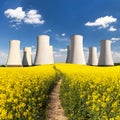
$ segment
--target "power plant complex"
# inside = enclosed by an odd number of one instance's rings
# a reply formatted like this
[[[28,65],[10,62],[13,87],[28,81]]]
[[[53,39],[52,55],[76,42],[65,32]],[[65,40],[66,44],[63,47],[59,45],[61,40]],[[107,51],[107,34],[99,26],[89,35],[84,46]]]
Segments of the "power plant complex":
[[[53,51],[53,47],[49,45],[50,39],[49,41],[50,37],[46,35],[40,35],[39,37],[38,35],[37,45],[37,49],[35,59],[34,65],[50,64],[54,64]]]
[[[94,65],[94,66],[98,65],[98,59],[97,52],[97,48],[95,47],[89,47],[89,52],[88,65]]]
[[[11,40],[9,46],[9,52],[7,61],[6,65],[9,66],[22,66],[21,56],[20,51],[20,41],[18,40]]]
[[[101,43],[100,55],[98,65],[107,65],[105,66],[109,65],[107,66],[111,65],[114,65],[111,51],[111,41],[109,40],[102,40]]]
[[[37,48],[34,62],[32,64],[32,51],[31,47],[24,47],[23,54],[23,58],[21,61],[20,45],[20,41],[18,40],[12,40],[10,41],[8,57],[7,61],[6,66],[10,67],[13,66],[13,67],[17,66],[28,66],[37,65],[50,64],[54,64],[53,48],[54,47],[50,45],[50,37],[47,35],[39,35],[37,38]],[[100,55],[98,60],[97,49],[96,47],[89,47],[89,53],[88,62],[85,61],[85,57],[83,47],[83,36],[79,35],[74,35],[70,37],[70,44],[71,45],[67,46],[67,52],[66,63],[77,64],[85,65],[100,66],[112,66],[114,65],[112,56],[111,47],[111,41],[109,40],[102,40],[100,46]]]
[[[23,51],[23,58],[22,62],[23,66],[32,66],[32,52],[31,47],[25,47]]]
[[[71,36],[71,43],[70,47],[71,45],[70,58],[70,63],[77,64],[86,64],[83,50],[83,36],[79,35],[75,35]]]

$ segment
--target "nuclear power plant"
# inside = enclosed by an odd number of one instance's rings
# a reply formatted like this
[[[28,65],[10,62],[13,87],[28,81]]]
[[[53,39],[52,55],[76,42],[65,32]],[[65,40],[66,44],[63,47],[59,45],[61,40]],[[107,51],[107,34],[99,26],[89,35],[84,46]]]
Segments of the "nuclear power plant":
[[[71,63],[71,54],[70,56],[71,52],[71,46],[67,46],[67,54],[66,63]]]
[[[32,66],[32,54],[31,47],[25,47],[23,51],[23,58],[22,62],[23,66]]]
[[[49,46],[49,63],[47,64],[54,64],[54,60],[53,51],[53,46]]]
[[[23,54],[23,60],[21,60],[20,45],[20,41],[18,40],[11,40],[9,44],[9,51],[6,66],[10,67],[27,66],[32,66],[32,52],[31,47],[24,47]],[[113,66],[114,64],[112,56],[111,47],[111,41],[109,40],[102,40],[100,46],[100,54],[99,59],[98,61],[97,48],[95,47],[89,47],[89,54],[88,61],[87,65],[97,66]],[[55,64],[53,53],[53,46],[50,45],[50,37],[47,35],[39,35],[37,38],[37,48],[35,57],[34,61],[34,65]],[[86,63],[83,48],[83,36],[81,35],[74,35],[70,37],[70,44],[71,45],[67,46],[67,52],[66,63],[79,64],[86,65]]]
[[[95,47],[91,47],[89,48],[89,52],[88,65],[90,65],[94,66],[98,65],[98,59],[97,52],[97,48]]]
[[[113,66],[114,65],[111,51],[111,41],[109,40],[102,40],[101,43],[100,55],[98,65],[103,66]]]
[[[83,50],[83,36],[79,35],[75,35],[71,36],[71,43],[70,47],[71,45],[70,56],[70,63],[77,64],[86,64]]]
[[[18,40],[11,40],[9,46],[9,52],[6,66],[22,66],[22,63],[20,51],[20,41]]]
[[[38,65],[49,64],[53,64],[54,62],[52,56],[53,58],[53,54],[52,47],[50,47],[49,42],[50,37],[47,35],[41,35],[37,37],[37,48],[35,60],[34,65]]]

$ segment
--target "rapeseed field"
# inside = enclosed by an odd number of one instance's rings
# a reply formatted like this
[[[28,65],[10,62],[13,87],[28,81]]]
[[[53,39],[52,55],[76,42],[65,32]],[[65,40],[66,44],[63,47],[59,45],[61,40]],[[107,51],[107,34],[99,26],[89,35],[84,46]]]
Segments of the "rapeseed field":
[[[46,105],[47,107],[48,96],[50,92],[57,80],[56,72],[52,65],[46,65],[44,66],[20,68],[0,68],[0,120],[41,120],[43,119],[44,120],[45,111]]]
[[[62,75],[63,82],[62,80],[60,99],[61,97],[62,105],[65,110],[66,115],[69,117],[69,120],[120,120],[120,66],[118,67],[99,67],[76,65],[65,64],[63,65],[57,65],[57,68],[62,71],[63,77]]]
[[[66,64],[57,64],[53,65],[48,65],[20,68],[0,68],[0,120],[45,120],[45,113],[49,98],[48,96],[56,83],[61,77],[62,81],[60,93],[60,97],[62,105],[69,120],[120,120],[120,66],[112,67],[100,67],[80,65]]]

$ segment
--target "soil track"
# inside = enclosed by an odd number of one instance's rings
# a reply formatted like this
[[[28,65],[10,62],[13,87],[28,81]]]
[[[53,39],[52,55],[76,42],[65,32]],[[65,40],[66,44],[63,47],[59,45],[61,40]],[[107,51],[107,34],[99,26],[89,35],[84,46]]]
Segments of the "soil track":
[[[47,118],[47,120],[67,120],[67,118],[64,114],[64,111],[61,105],[59,97],[60,89],[61,81],[63,80],[60,80],[57,84],[53,90],[50,95],[50,101],[48,106],[48,110],[47,115],[48,113]]]

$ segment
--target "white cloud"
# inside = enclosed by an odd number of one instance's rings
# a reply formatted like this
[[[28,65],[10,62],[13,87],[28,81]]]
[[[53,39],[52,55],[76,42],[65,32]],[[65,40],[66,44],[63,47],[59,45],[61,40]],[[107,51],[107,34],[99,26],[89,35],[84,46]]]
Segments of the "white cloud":
[[[13,24],[15,25],[11,25],[12,28],[19,29],[20,27],[20,26]]]
[[[46,33],[49,33],[53,31],[50,29],[46,30],[42,33],[48,34]]]
[[[59,49],[60,52],[67,52],[67,49]]]
[[[24,18],[26,15],[25,16],[25,11],[23,11],[22,7],[19,7],[15,9],[8,9],[3,13],[5,14],[7,18],[11,18],[13,21],[17,22],[21,22]]]
[[[33,49],[37,48],[35,46],[31,46],[32,50]]]
[[[111,38],[112,43],[114,43],[118,41],[120,41],[120,38]]]
[[[5,11],[4,12],[5,16],[11,20],[9,21],[16,24],[14,25],[18,25],[22,23],[33,24],[44,24],[45,21],[42,19],[42,15],[38,13],[38,11],[33,9],[26,12],[27,11],[24,11],[22,7],[18,7],[15,9],[8,9]]]
[[[67,34],[63,33],[60,35],[64,37],[64,36]]]
[[[112,41],[119,41],[120,39],[120,38],[111,38]]]
[[[108,30],[112,32],[116,31],[117,29],[112,26],[108,29]]]
[[[68,42],[69,38],[66,37],[56,36],[55,39],[60,42]]]
[[[42,20],[42,15],[38,14],[37,11],[38,10],[29,10],[26,14],[25,19],[24,17],[24,22],[28,24],[45,24],[43,23],[46,21]]]
[[[13,28],[16,28],[16,25],[12,25]]]
[[[90,27],[94,26],[98,26],[100,28],[105,28],[110,27],[108,26],[112,23],[115,23],[117,20],[117,18],[115,18],[112,16],[107,16],[98,18],[93,22],[89,22],[89,21],[86,23],[85,24],[86,26],[90,26]]]
[[[61,37],[62,35],[62,37],[66,36],[66,33],[61,33],[63,34],[58,34],[54,35],[57,37]]]

